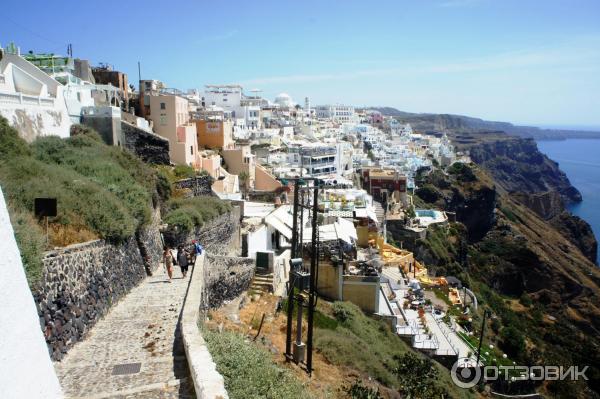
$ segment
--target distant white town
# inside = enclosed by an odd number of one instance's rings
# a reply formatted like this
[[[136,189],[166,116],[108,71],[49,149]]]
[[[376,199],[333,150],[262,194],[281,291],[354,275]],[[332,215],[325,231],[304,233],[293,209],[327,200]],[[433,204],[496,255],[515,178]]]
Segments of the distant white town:
[[[396,333],[411,343],[413,347],[433,357],[475,359],[471,333],[457,322],[459,317],[468,319],[469,307],[477,307],[476,297],[453,276],[430,276],[425,265],[417,261],[399,240],[388,242],[388,229],[393,228],[408,240],[425,239],[431,226],[446,226],[455,216],[437,209],[421,209],[412,202],[420,173],[426,173],[434,167],[445,168],[456,163],[470,163],[469,156],[456,150],[445,134],[423,134],[376,110],[344,104],[312,104],[310,93],[299,100],[283,92],[272,99],[264,98],[259,90],[248,90],[237,84],[208,84],[202,89],[179,90],[144,75],[134,86],[125,74],[106,64],[93,67],[88,60],[50,54],[22,53],[16,45],[11,44],[0,50],[0,113],[29,142],[46,134],[69,138],[72,124],[83,124],[96,130],[107,144],[121,147],[134,153],[148,163],[192,167],[199,176],[211,176],[211,194],[240,205],[242,210],[242,256],[256,260],[256,285],[284,297],[289,278],[290,248],[293,237],[293,210],[294,182],[304,179],[311,184],[320,184],[318,238],[326,259],[320,261],[317,285],[319,295],[329,299],[354,302],[366,312],[390,319]],[[302,243],[310,243],[312,233],[307,211],[301,221]]]

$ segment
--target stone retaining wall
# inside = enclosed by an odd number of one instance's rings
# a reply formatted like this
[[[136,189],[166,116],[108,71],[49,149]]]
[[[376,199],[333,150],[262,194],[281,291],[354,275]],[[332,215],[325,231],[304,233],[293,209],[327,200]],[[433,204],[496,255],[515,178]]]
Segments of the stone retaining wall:
[[[187,179],[181,180],[175,183],[175,187],[179,189],[188,189],[192,192],[193,196],[213,195],[212,189],[212,185],[214,180],[211,176],[207,175],[202,175]]]
[[[134,153],[144,161],[148,163],[170,165],[169,148],[169,141],[163,137],[139,128],[127,122],[121,121],[121,130],[124,142],[122,146]]]
[[[104,316],[112,306],[145,278],[147,265],[150,271],[156,270],[162,257],[162,244],[159,229],[160,217],[159,210],[155,210],[152,223],[139,231],[136,235],[120,245],[113,245],[102,240],[97,240],[70,246],[46,253],[43,259],[43,272],[40,282],[31,290],[36,304],[41,328],[44,334],[49,352],[53,360],[60,360],[75,343],[81,340],[100,318]],[[146,255],[149,263],[143,262]]]
[[[89,329],[108,311],[110,307],[144,279],[146,273],[140,252],[134,238],[130,238],[127,242],[118,246],[111,245],[101,240],[71,246],[47,253],[43,260],[44,272],[40,284],[33,292],[41,324],[52,359],[59,360],[76,342],[80,341]]]
[[[75,343],[81,340],[100,318],[104,316],[112,306],[146,277],[146,265],[150,272],[155,271],[162,260],[162,242],[159,230],[160,222],[160,214],[158,209],[154,211],[152,223],[138,231],[134,237],[119,245],[113,245],[101,240],[74,245],[46,253],[43,260],[43,274],[40,282],[32,291],[37,307],[41,327],[45,337],[49,352],[53,360],[60,360]],[[194,233],[183,237],[183,242],[188,243],[195,239],[199,240],[209,253],[217,255],[238,254],[240,235],[239,222],[240,208],[235,206],[232,211],[217,218]],[[229,298],[229,292],[235,292],[228,288],[231,279],[225,279],[225,285],[215,283],[213,289],[219,293],[219,298]],[[166,241],[169,234],[165,234]]]
[[[204,283],[206,287],[205,306],[208,308],[216,308],[223,304],[224,301],[234,299],[249,288],[253,279],[255,270],[255,263],[254,259],[242,257],[236,257],[218,256],[214,255],[209,252],[206,258],[206,266],[204,272]]]

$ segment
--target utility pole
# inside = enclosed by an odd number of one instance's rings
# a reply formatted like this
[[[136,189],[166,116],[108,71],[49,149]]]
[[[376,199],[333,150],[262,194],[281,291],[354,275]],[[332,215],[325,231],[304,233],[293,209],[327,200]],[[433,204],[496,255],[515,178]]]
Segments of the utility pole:
[[[490,313],[488,310],[484,310],[483,318],[482,323],[480,337],[479,346],[478,344],[477,358],[476,367],[479,367],[479,365],[481,350],[483,339],[484,334],[486,317],[490,317]]]
[[[289,361],[292,357],[292,353],[291,349],[292,345],[292,336],[293,314],[294,304],[293,305],[294,286],[293,267],[290,261],[289,273],[288,290],[287,317],[286,340],[286,359]],[[294,184],[293,220],[291,250],[291,259],[297,258],[297,243],[298,239],[297,224],[299,197],[299,181],[295,179]]]
[[[307,348],[307,368],[309,375],[312,373],[312,360],[313,338],[313,323],[314,309],[316,305],[315,301],[316,291],[316,271],[319,254],[318,231],[318,184],[316,180],[314,183],[312,222],[312,243],[309,287],[308,310],[308,325]]]

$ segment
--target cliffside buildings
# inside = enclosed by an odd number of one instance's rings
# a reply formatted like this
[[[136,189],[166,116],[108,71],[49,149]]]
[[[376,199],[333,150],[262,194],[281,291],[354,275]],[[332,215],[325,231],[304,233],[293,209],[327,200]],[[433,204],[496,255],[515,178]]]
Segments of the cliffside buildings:
[[[18,48],[13,45],[5,49],[0,49],[0,115],[4,116],[20,133],[22,137],[28,141],[32,141],[37,137],[47,135],[56,135],[60,137],[68,137],[72,123],[65,103],[64,92],[64,86],[59,82],[22,57]]]
[[[219,119],[201,119],[195,121],[196,125],[198,145],[208,148],[215,149],[230,149],[234,147],[233,128],[233,122],[231,121]]]
[[[320,105],[315,107],[316,117],[322,119],[330,119],[337,123],[348,123],[346,122],[357,123],[358,121],[358,117],[353,106],[343,105]]]
[[[198,147],[196,129],[196,124],[191,122],[188,110],[188,100],[180,96],[174,95],[159,94],[149,96],[150,104],[149,103],[150,113],[149,118],[152,122],[155,132],[161,136],[167,138],[170,144],[169,153],[172,162],[191,166],[198,167]]]

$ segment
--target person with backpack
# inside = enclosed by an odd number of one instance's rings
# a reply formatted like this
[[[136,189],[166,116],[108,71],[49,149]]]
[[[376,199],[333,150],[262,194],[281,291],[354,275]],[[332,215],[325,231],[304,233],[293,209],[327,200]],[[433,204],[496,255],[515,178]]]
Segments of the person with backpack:
[[[188,257],[188,253],[185,249],[183,245],[179,245],[178,249],[177,258],[177,262],[180,266],[183,277],[184,278],[186,277],[189,265]]]
[[[201,255],[203,251],[203,247],[201,245],[198,241],[195,240],[193,241],[195,253],[197,255]]]

